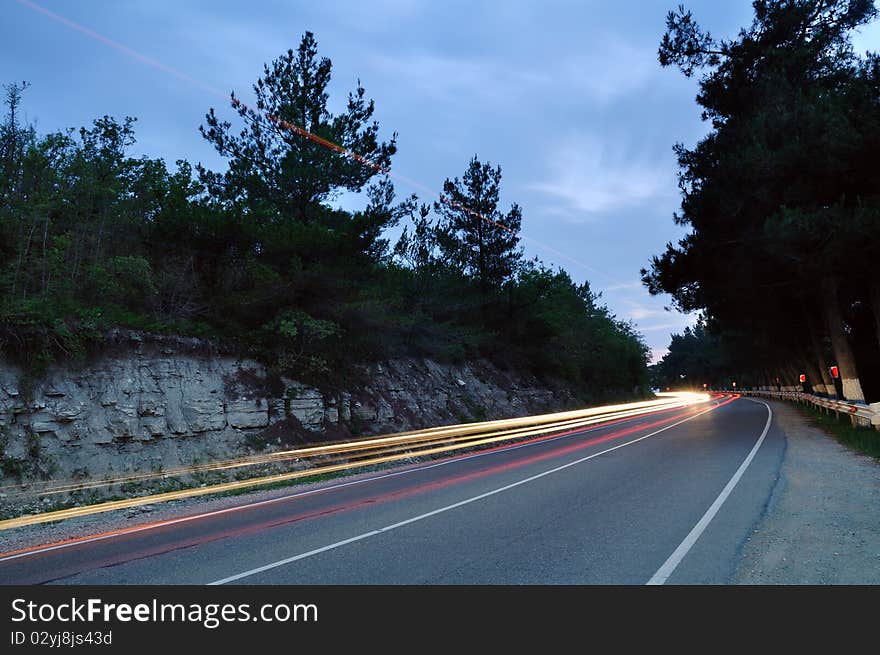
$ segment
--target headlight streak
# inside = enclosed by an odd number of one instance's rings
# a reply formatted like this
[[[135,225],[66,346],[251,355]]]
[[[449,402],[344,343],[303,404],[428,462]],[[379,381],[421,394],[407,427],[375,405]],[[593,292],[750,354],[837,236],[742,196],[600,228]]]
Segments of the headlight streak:
[[[587,426],[606,420],[609,416],[618,417],[634,416],[662,409],[672,409],[687,404],[687,398],[676,397],[668,400],[638,402],[542,415],[429,428],[364,439],[289,450],[193,466],[92,481],[74,481],[30,487],[24,490],[14,491],[20,485],[8,485],[0,488],[7,491],[7,496],[44,496],[156,479],[176,478],[199,473],[297,461],[334,455],[339,457],[321,460],[323,464],[343,458],[350,461],[350,454],[366,457],[386,452],[442,443],[460,443],[461,448],[468,447],[467,440],[498,436],[509,438],[532,435],[569,426]],[[527,428],[540,425],[538,432]],[[492,432],[486,431],[494,428],[505,428]],[[412,456],[418,455],[420,451],[412,451]]]
[[[520,428],[515,430],[493,432],[471,436],[431,438],[395,445],[379,447],[355,447],[338,455],[320,459],[320,465],[344,461],[356,466],[363,460],[350,457],[345,452],[354,452],[358,458],[366,458],[403,451],[406,457],[418,457],[426,452],[421,450],[413,450],[414,446],[450,445],[457,444],[454,449],[463,449],[473,446],[544,434],[548,432],[566,428],[578,428],[608,421],[608,417],[603,416],[598,418],[574,420],[544,425],[539,428]],[[261,462],[242,462],[231,464],[204,465],[198,468],[198,472],[228,469],[269,463],[298,462],[302,456],[288,456]],[[97,481],[92,483],[73,484],[43,489],[37,495],[44,496],[107,486],[119,482]],[[659,410],[651,410],[635,410],[612,415],[615,419],[638,416]],[[159,477],[172,477],[167,474],[147,474],[126,478],[121,482],[129,482],[136,478],[141,480]],[[181,469],[176,476],[181,477],[193,472],[188,469]],[[662,409],[674,409],[680,405],[674,405]],[[316,469],[305,469],[310,472]],[[19,494],[26,495],[27,491]]]
[[[420,456],[432,455],[541,435],[560,429],[574,430],[614,419],[627,418],[707,402],[712,398],[707,394],[681,394],[665,394],[674,397],[666,402],[650,401],[553,414],[430,429],[349,443],[354,452],[361,452],[360,459],[310,468],[248,479],[119,500],[19,517],[0,521],[0,530],[50,522],[98,513],[262,486],[303,478],[389,463]],[[512,423],[525,423],[531,425],[502,430],[485,429]],[[325,451],[324,446],[287,452],[287,454],[309,451]],[[344,443],[332,445],[336,454],[342,456]],[[72,490],[66,489],[43,491],[43,495]],[[413,438],[425,448],[413,450]],[[579,414],[595,414],[584,418],[571,418]],[[368,442],[372,450],[362,448]],[[400,441],[407,436],[411,441]],[[424,433],[433,433],[427,438]],[[475,433],[481,426],[483,431]],[[406,448],[406,452],[395,452]],[[451,431],[460,435],[447,434]],[[566,420],[558,420],[561,415]]]

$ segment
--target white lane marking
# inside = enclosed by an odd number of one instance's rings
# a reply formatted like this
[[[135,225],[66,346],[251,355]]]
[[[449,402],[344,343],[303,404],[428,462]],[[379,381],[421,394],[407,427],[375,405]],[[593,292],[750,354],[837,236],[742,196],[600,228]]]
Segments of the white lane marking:
[[[405,469],[379,475],[340,483],[260,501],[159,522],[118,532],[100,535],[34,549],[8,556],[0,557],[0,563],[33,555],[105,540],[178,524],[258,507],[370,482],[440,467],[454,463],[539,445],[576,437],[589,432],[605,429],[613,426],[606,423],[583,429],[571,434],[566,434],[522,444],[501,447],[468,455],[454,456],[439,462]],[[682,408],[674,407],[662,409],[622,420],[609,419],[616,425],[646,420],[659,413]]]
[[[768,404],[762,401],[744,398],[764,405],[768,411],[768,417],[762,433],[748,455],[709,508],[682,542],[649,580],[646,585],[663,585],[675,570],[705,530],[733,490],[750,464],[765,439],[771,425],[773,415],[772,410]]]
[[[337,542],[237,574],[208,583],[208,585],[221,585],[238,580],[282,566],[359,541],[378,535],[475,502],[536,480],[571,467],[612,451],[634,444],[696,418],[717,408],[717,404],[706,410],[643,436],[567,463],[489,491],[408,519]]]

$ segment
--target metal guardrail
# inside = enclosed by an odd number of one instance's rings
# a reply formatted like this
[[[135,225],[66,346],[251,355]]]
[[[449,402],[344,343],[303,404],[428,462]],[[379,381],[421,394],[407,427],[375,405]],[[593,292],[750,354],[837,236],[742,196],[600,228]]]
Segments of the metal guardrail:
[[[848,402],[796,391],[746,390],[728,390],[728,393],[735,393],[745,396],[756,396],[788,400],[815,407],[828,413],[834,412],[839,417],[844,415],[849,417],[853,425],[871,426],[880,431],[880,403],[874,403],[870,405]]]

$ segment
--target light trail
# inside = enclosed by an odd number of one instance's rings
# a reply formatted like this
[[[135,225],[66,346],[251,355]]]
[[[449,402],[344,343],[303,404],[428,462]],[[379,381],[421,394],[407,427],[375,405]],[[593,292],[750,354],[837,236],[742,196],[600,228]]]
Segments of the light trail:
[[[564,449],[570,453],[602,442],[620,438],[629,434],[665,424],[662,428],[636,438],[579,458],[479,494],[396,522],[382,527],[261,566],[206,583],[210,585],[220,585],[238,581],[242,579],[351,544],[396,530],[450,511],[458,509],[568,469],[611,452],[636,444],[703,415],[733,401],[731,399],[716,404],[705,410],[691,413],[688,417],[678,421],[674,418],[620,432],[582,444],[575,444]],[[554,453],[544,453],[531,458],[531,462],[543,461],[553,457]],[[510,470],[530,462],[518,461],[497,468]],[[460,476],[464,478],[473,477],[486,472],[481,472]],[[453,482],[449,480],[440,483]]]
[[[192,522],[246,511],[254,508],[267,506],[379,481],[446,466],[464,460],[472,460],[489,456],[499,451],[506,452],[528,448],[535,445],[566,439],[574,435],[566,431],[560,434],[483,449],[473,453],[464,453],[444,458],[434,462],[398,468],[374,475],[336,482],[328,485],[299,491],[292,493],[177,517],[132,525],[121,528],[18,549],[0,553],[0,563],[40,553],[55,551],[164,527]],[[652,424],[642,424],[586,441],[545,454],[550,456],[572,452],[572,448],[581,449],[602,443],[681,418],[685,421],[730,403],[734,400],[715,397],[716,402],[707,410],[696,409]],[[424,490],[431,490],[464,480],[474,479],[479,473],[455,476],[417,486],[404,493],[393,493],[370,497],[374,499],[407,497]],[[489,475],[523,465],[546,459],[542,454],[515,463],[498,465],[482,470],[483,474]],[[582,434],[627,422],[632,419],[616,419],[573,434]],[[350,509],[357,504],[335,505],[334,510]],[[294,520],[311,517],[312,512],[292,516]],[[272,521],[259,527],[270,527],[278,523]],[[223,535],[240,534],[242,531],[227,532]]]
[[[418,456],[433,455],[544,434],[554,429],[551,425],[524,430],[490,431],[469,440],[465,444],[458,443],[435,445],[415,451],[370,457],[352,462],[345,462],[256,478],[118,500],[25,516],[0,521],[0,531],[15,528],[140,506],[234,491],[284,482],[320,475],[349,471],[354,469],[396,462]],[[563,434],[574,434],[590,425],[621,417],[630,417],[708,402],[711,398],[705,394],[681,394],[681,404],[630,408],[583,420],[580,424],[570,425]],[[632,403],[632,405],[643,405],[646,403]],[[649,405],[655,401],[647,401]],[[525,419],[510,419],[516,421]]]
[[[367,459],[213,486],[212,491],[186,490],[93,506],[97,507],[119,503],[147,504],[170,494],[169,499],[187,497],[226,490],[248,487],[327,472],[480,445],[536,434],[563,427],[565,420],[582,427],[608,418],[587,421],[585,417],[620,412],[623,405],[548,415],[551,419],[535,421],[535,417],[438,428],[378,438],[357,443],[351,442],[282,452],[161,472],[120,477],[109,480],[86,482],[70,482],[42,488],[38,493],[48,495],[152,479],[173,477],[331,455],[343,456],[358,452]],[[375,163],[356,153],[269,113],[255,110],[237,98],[119,42],[105,36],[29,0],[15,0],[21,5],[142,63],[224,100],[254,117],[263,116],[271,123],[382,173],[391,176],[431,196],[438,194],[427,186]],[[524,240],[614,282],[619,281],[609,275],[440,194],[439,201],[492,225],[518,235]],[[647,412],[689,404],[665,403],[661,400],[638,404]],[[428,445],[429,449],[409,450],[403,454],[372,456],[415,446]],[[46,522],[38,519],[55,513],[48,513],[25,518],[35,523]],[[485,430],[490,427],[501,431],[486,434]],[[523,428],[530,425],[544,426],[531,430]],[[451,443],[444,446],[434,445],[444,440]],[[67,511],[84,510],[89,508],[75,508]],[[636,411],[635,404],[630,404],[631,411]],[[0,523],[2,530],[8,520]],[[0,489],[12,489],[13,484]]]
[[[426,185],[375,163],[359,154],[312,133],[302,127],[266,112],[253,109],[239,99],[232,93],[226,93],[176,68],[163,63],[124,44],[101,34],[30,0],[15,0],[21,5],[142,63],[230,103],[236,108],[241,108],[255,116],[263,115],[272,123],[373,169],[380,173],[390,176],[431,197],[437,197],[442,203],[464,212],[489,224],[519,236],[521,240],[526,241],[589,272],[599,275],[614,283],[623,283],[619,279],[576,258],[566,254],[532,237],[526,235],[440,194]]]
[[[38,490],[30,489],[16,493],[8,493],[8,497],[25,496],[49,496],[159,478],[163,479],[188,476],[194,473],[216,471],[268,464],[291,462],[296,463],[311,457],[322,457],[319,464],[324,465],[334,462],[346,462],[355,466],[360,463],[360,459],[352,459],[352,453],[358,458],[367,458],[397,452],[405,452],[407,457],[417,457],[425,452],[419,446],[434,447],[440,444],[456,444],[458,450],[486,443],[488,437],[497,437],[503,441],[544,434],[549,431],[567,428],[579,428],[610,421],[606,416],[596,418],[571,420],[546,424],[536,428],[522,428],[455,437],[427,437],[390,446],[375,446],[352,442],[350,449],[339,451],[339,455],[324,459],[323,454],[315,455],[292,454],[276,457],[279,453],[267,455],[265,461],[242,461],[234,463],[219,463],[179,469],[172,473],[147,473],[110,480],[44,486]],[[615,419],[639,416],[661,410],[675,409],[685,405],[673,404],[657,408],[641,409],[612,414]]]
[[[297,451],[279,452],[236,461],[220,462],[189,467],[183,467],[165,472],[149,472],[127,476],[86,482],[67,482],[59,484],[48,483],[33,485],[22,491],[6,491],[9,498],[55,495],[157,479],[179,478],[198,473],[220,471],[255,466],[291,463],[295,464],[311,457],[320,458],[320,463],[324,465],[336,461],[353,461],[352,456],[360,458],[396,452],[406,451],[411,456],[417,456],[420,451],[412,449],[425,445],[429,445],[458,443],[460,448],[468,448],[468,442],[474,440],[475,436],[462,436],[458,437],[429,437],[388,446],[363,445],[356,442],[352,443],[351,448],[335,456],[328,456],[323,454],[303,455]],[[600,422],[607,419],[591,419],[549,424],[538,430],[521,429],[508,432],[495,432],[482,436],[503,435],[512,438],[572,426],[581,426]],[[2,489],[16,488],[20,485],[8,485]],[[640,411],[631,415],[638,415],[644,412]]]
[[[704,398],[703,394],[687,395],[681,392],[655,400],[613,405],[540,415],[437,427],[351,441],[346,441],[220,461],[206,464],[91,481],[70,481],[32,485],[26,489],[15,491],[21,485],[6,485],[0,489],[6,491],[8,496],[45,496],[158,479],[178,478],[199,473],[299,461],[335,455],[348,460],[352,455],[364,457],[397,450],[407,450],[410,456],[417,456],[421,451],[413,449],[422,446],[436,446],[439,442],[458,443],[460,448],[466,448],[470,439],[499,436],[510,438],[533,435],[529,428],[539,425],[538,432],[573,426],[584,426],[607,420],[607,416],[621,417],[634,416],[660,409],[670,409],[683,406]]]

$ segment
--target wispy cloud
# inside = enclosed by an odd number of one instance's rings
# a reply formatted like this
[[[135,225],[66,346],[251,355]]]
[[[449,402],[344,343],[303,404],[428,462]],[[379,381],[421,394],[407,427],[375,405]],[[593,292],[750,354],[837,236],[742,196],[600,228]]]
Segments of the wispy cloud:
[[[462,105],[462,97],[484,101],[502,101],[514,95],[529,93],[529,87],[545,85],[549,81],[543,74],[510,66],[486,58],[468,58],[444,55],[428,52],[413,52],[391,56],[384,54],[374,54],[366,60],[372,69],[380,72],[385,76],[397,80],[399,88],[408,88],[424,96],[439,100],[455,100]]]
[[[596,107],[603,106],[620,97],[636,93],[650,82],[651,75],[658,74],[652,51],[634,47],[621,39],[608,36],[592,43],[582,52],[558,57],[553,66],[512,65],[510,60],[487,57],[465,57],[431,51],[398,52],[393,55],[373,52],[364,59],[369,66],[399,80],[402,88],[409,88],[433,98],[450,98],[465,93],[474,98],[501,98],[538,94],[558,95],[561,90],[576,102]]]
[[[688,325],[677,322],[675,323],[665,323],[646,326],[639,326],[639,330],[644,332],[679,329],[684,329]]]
[[[557,81],[565,84],[564,88],[583,97],[586,102],[595,105],[604,105],[620,97],[636,93],[649,83],[651,76],[657,74],[658,69],[653,51],[645,48],[636,48],[621,39],[610,35],[597,41],[585,53],[566,59],[561,66]]]
[[[697,322],[699,318],[697,314],[683,314],[676,312],[664,312],[654,312],[655,315],[662,313],[666,314],[667,320],[656,323],[645,325],[639,325],[639,330],[643,332],[657,332],[661,331],[678,332],[682,332],[685,328],[694,326]]]
[[[647,153],[639,153],[633,156],[620,147],[613,148],[592,136],[582,135],[570,139],[551,148],[548,158],[546,180],[532,184],[530,188],[547,195],[553,203],[548,210],[575,220],[588,220],[600,214],[629,207],[639,206],[651,200],[673,196],[675,187],[669,167]]]
[[[669,316],[669,313],[661,307],[652,306],[643,302],[626,298],[624,298],[619,301],[622,306],[625,313],[626,317],[637,321],[652,317],[661,316]]]
[[[604,290],[610,292],[616,291],[639,290],[643,288],[642,282],[638,281],[631,282],[624,282],[604,287]]]

